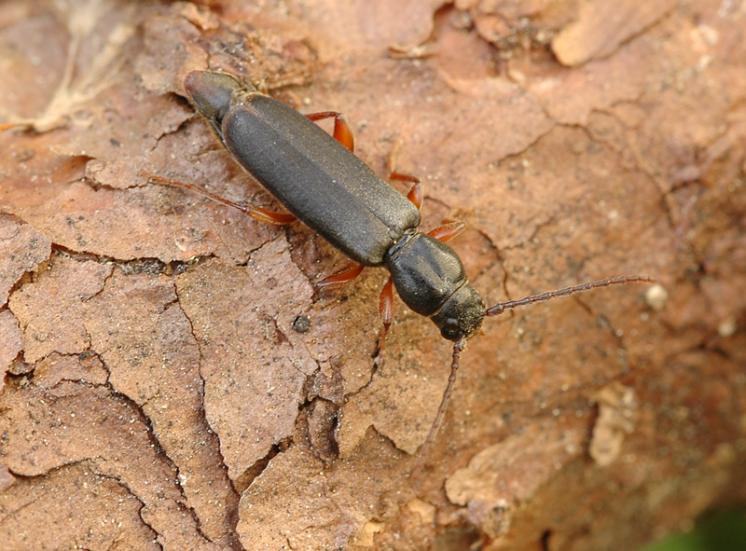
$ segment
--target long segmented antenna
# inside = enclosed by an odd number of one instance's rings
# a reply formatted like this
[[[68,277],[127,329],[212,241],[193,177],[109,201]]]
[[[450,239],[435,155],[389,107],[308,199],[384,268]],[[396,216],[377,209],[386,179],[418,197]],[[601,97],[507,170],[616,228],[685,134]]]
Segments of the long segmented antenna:
[[[526,305],[589,290],[594,288],[603,287],[620,284],[635,283],[654,282],[655,280],[647,276],[617,276],[601,280],[591,281],[568,287],[556,290],[544,292],[539,294],[527,296],[520,299],[512,300],[496,304],[488,308],[485,313],[485,316],[495,316],[500,314],[507,310]]]
[[[546,292],[496,304],[486,309],[485,316],[496,316],[507,310],[526,305],[589,290],[596,288],[620,284],[654,282],[655,280],[647,276],[616,276],[601,280],[591,281],[560,289]],[[420,451],[422,457],[427,455],[426,450],[431,444],[440,429],[456,379],[459,366],[459,358],[467,340],[463,338],[454,344],[452,357],[451,370],[446,388],[444,392],[434,421]]]
[[[426,439],[422,446],[421,451],[422,456],[427,455],[423,452],[429,447],[435,436],[438,433],[443,421],[451,393],[452,393],[457,376],[460,354],[463,350],[467,340],[463,338],[454,344],[452,355],[451,369],[447,385],[442,397],[435,419],[432,424]]]

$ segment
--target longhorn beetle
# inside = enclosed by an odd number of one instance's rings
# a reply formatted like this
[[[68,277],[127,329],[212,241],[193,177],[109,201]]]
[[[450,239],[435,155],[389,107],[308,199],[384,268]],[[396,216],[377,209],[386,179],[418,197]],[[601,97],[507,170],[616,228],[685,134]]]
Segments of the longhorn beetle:
[[[149,181],[191,190],[225,205],[236,208],[260,222],[282,225],[299,219],[354,261],[349,267],[317,283],[320,288],[343,284],[357,277],[366,266],[385,268],[391,273],[381,292],[379,307],[383,322],[378,345],[380,351],[393,317],[393,287],[412,310],[431,319],[438,327],[443,337],[454,342],[450,375],[435,419],[423,446],[430,444],[441,424],[459,367],[459,357],[468,337],[478,330],[485,316],[494,316],[517,307],[608,285],[653,281],[646,276],[620,276],[599,280],[499,303],[486,308],[479,294],[468,281],[459,257],[445,242],[463,231],[463,223],[447,223],[425,234],[419,231],[422,186],[416,177],[392,171],[389,178],[413,184],[406,198],[382,180],[354,154],[353,135],[342,115],[332,111],[304,115],[226,73],[195,70],[187,75],[184,86],[190,101],[238,163],[266,188],[290,213],[277,212],[261,207],[238,204],[194,185],[150,174]],[[333,137],[312,122],[334,117]]]

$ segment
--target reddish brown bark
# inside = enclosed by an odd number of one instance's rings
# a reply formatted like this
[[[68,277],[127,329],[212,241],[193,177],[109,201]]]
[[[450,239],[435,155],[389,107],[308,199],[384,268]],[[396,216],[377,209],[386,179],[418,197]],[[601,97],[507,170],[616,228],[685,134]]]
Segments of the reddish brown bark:
[[[133,3],[115,0],[50,4],[17,0],[0,5],[0,121],[14,127],[0,134],[0,368],[0,540],[7,549],[54,548],[426,549],[509,548],[598,549],[640,544],[681,526],[709,507],[746,497],[746,333],[746,42],[746,8],[736,2],[550,1],[337,1]],[[467,229],[453,244],[488,303],[618,273],[645,273],[658,278],[658,285],[615,288],[522,309],[489,321],[463,352],[459,380],[442,429],[427,457],[418,457],[448,377],[450,346],[431,323],[398,305],[382,362],[374,359],[382,271],[367,270],[345,288],[314,294],[312,285],[348,262],[303,226],[269,227],[181,190],[148,184],[143,172],[195,182],[234,200],[277,206],[231,159],[183,99],[182,79],[189,70],[228,69],[305,112],[333,109],[344,113],[356,137],[356,152],[383,176],[389,154],[398,147],[397,169],[423,179],[425,230],[448,217],[465,221]]]

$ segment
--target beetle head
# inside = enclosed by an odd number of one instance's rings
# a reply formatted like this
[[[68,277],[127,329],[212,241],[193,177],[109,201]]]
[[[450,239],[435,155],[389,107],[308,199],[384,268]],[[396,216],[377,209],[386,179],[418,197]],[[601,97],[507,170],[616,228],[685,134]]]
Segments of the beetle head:
[[[463,285],[450,296],[436,314],[431,316],[432,321],[440,328],[441,335],[448,340],[459,341],[468,337],[480,327],[485,314],[485,307],[479,294],[468,282]]]

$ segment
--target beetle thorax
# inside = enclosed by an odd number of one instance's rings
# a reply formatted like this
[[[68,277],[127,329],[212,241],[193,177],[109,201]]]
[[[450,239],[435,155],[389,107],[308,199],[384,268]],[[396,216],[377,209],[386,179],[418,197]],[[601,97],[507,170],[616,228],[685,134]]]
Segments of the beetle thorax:
[[[466,279],[463,266],[455,251],[440,241],[418,232],[411,232],[394,245],[386,256],[386,264],[390,271],[399,296],[415,312],[430,317],[440,329],[444,337],[452,341],[469,335],[479,326],[484,315],[484,306],[479,295],[469,284]]]

